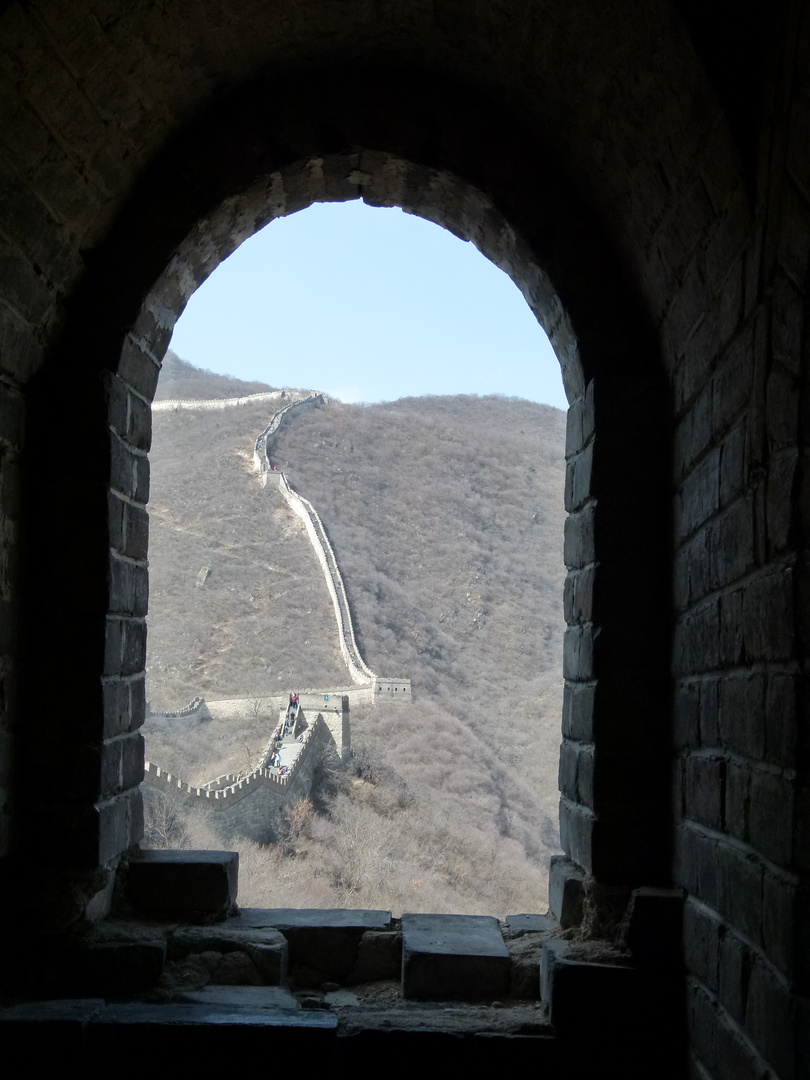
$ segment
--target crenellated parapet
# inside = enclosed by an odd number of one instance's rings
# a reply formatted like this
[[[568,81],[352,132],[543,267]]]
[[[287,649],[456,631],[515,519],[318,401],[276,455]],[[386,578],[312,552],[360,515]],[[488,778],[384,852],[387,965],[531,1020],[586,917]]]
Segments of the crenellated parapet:
[[[150,762],[145,763],[144,783],[168,796],[188,809],[213,813],[216,830],[227,837],[242,835],[260,842],[270,842],[274,837],[274,827],[283,808],[310,795],[319,764],[328,756],[336,754],[344,761],[351,752],[348,697],[344,695],[327,696],[326,708],[320,702],[301,704],[291,713],[281,709],[278,724],[261,758],[261,765],[245,774],[223,774],[198,787]],[[270,766],[272,752],[281,743],[282,768]]]
[[[184,411],[191,410],[215,411],[237,406],[245,406],[283,399],[288,392],[280,390],[257,393],[240,397],[209,399],[169,399],[152,402],[152,412]]]

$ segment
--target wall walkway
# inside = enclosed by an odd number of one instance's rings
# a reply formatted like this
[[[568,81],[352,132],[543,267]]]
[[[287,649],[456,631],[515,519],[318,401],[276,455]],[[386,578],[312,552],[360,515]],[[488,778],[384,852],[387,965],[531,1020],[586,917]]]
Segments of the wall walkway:
[[[284,473],[278,472],[279,490],[292,510],[303,522],[322,569],[332,601],[337,625],[340,650],[353,682],[359,685],[373,684],[376,677],[362,658],[355,639],[348,601],[335,554],[319,516],[310,502],[295,492]],[[308,404],[323,403],[323,395],[313,392],[306,397],[293,402],[276,412],[265,429],[258,436],[254,451],[254,466],[261,476],[264,485],[272,471],[267,451],[268,441],[277,431],[284,416],[294,408]]]
[[[218,831],[226,835],[241,834],[260,842],[273,840],[273,824],[282,808],[287,804],[309,796],[316,767],[328,745],[336,740],[330,725],[319,712],[308,722],[304,708],[298,708],[292,733],[284,737],[284,712],[262,756],[262,765],[245,774],[223,774],[200,786],[195,786],[149,761],[145,762],[144,784],[161,791],[188,808],[225,815],[216,821]],[[281,739],[282,769],[269,766],[270,754]],[[342,746],[337,745],[337,752],[341,754]]]

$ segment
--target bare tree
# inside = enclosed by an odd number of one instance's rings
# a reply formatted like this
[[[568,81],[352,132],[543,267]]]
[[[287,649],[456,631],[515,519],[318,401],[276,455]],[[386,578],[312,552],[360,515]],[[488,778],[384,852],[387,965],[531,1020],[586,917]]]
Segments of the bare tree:
[[[188,846],[188,833],[184,820],[182,807],[163,792],[144,786],[144,842],[147,847],[160,849],[175,848],[184,848]]]

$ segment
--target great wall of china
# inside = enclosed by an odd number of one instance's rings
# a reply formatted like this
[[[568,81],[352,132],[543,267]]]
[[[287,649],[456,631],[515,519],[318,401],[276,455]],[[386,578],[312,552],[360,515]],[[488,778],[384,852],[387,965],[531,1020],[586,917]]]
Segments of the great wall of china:
[[[261,843],[272,838],[272,823],[284,805],[309,795],[317,766],[330,752],[344,761],[351,753],[349,717],[350,701],[408,703],[411,698],[410,680],[377,677],[365,663],[356,642],[347,595],[335,554],[322,522],[311,503],[294,491],[285,474],[271,465],[267,446],[284,418],[293,408],[324,402],[322,393],[312,392],[279,408],[256,439],[252,463],[264,487],[271,476],[278,476],[278,489],[293,513],[301,519],[321,567],[334,610],[340,650],[354,686],[346,689],[306,691],[300,695],[294,712],[291,736],[287,737],[288,710],[283,700],[270,695],[262,704],[280,707],[279,721],[257,767],[244,774],[224,774],[198,787],[146,760],[144,782],[187,807],[213,812],[218,830],[225,835],[242,834]],[[255,698],[240,698],[206,702],[201,695],[179,710],[154,714],[170,720],[198,715],[214,718],[248,714],[255,706]],[[207,410],[285,399],[287,391],[273,391],[236,398],[208,400],[171,400],[154,403],[156,411]],[[272,753],[277,750],[281,753],[281,765],[270,765]]]

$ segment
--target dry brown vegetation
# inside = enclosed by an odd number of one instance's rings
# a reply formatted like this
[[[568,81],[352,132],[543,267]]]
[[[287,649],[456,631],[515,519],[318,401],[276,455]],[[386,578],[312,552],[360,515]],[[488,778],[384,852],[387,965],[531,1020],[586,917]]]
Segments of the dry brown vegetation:
[[[286,470],[293,486],[316,506],[333,543],[346,585],[361,651],[375,672],[413,679],[414,705],[353,711],[354,769],[325,777],[311,813],[280,826],[277,846],[241,843],[240,902],[275,906],[380,906],[411,910],[489,912],[544,909],[548,857],[556,848],[557,760],[560,736],[562,620],[563,412],[523,400],[464,397],[410,399],[370,407],[327,402],[284,423],[270,457]],[[262,406],[207,413],[156,414],[153,473],[148,692],[152,703],[176,708],[198,692],[210,697],[259,696],[297,687],[346,685],[328,594],[309,542],[271,484],[263,490],[248,469],[253,440],[268,418]],[[207,780],[244,755],[235,726],[147,725],[147,755],[174,771]],[[183,843],[219,843],[208,820],[187,820]],[[196,584],[202,567],[211,568],[204,585]]]
[[[172,351],[168,350],[163,362],[155,400],[199,400],[245,396],[255,393],[265,392],[276,388],[260,382],[247,382],[230,376],[218,374],[197,368],[181,359]]]

